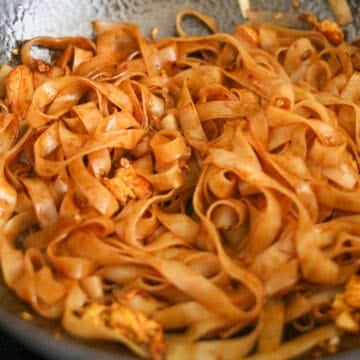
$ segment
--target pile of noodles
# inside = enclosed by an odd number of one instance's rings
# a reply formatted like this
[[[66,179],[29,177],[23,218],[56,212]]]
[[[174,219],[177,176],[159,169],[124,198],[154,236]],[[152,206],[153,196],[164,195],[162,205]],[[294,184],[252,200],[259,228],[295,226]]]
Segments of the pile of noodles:
[[[198,15],[215,34],[205,36],[186,36],[181,27],[182,11],[177,22],[179,37],[148,41],[134,24],[94,22],[96,42],[83,38],[35,38],[26,43],[21,50],[22,64],[12,69],[3,66],[0,87],[4,95],[0,103],[0,196],[1,268],[6,285],[42,316],[60,319],[65,329],[78,337],[120,341],[141,357],[157,359],[261,359],[289,359],[320,345],[334,344],[344,330],[359,331],[360,281],[357,277],[360,255],[360,186],[359,182],[360,118],[360,49],[344,42],[335,47],[317,31],[296,31],[268,25],[238,25],[233,34],[216,33],[214,21],[205,15]],[[31,49],[34,45],[62,51],[51,65],[33,58]]]

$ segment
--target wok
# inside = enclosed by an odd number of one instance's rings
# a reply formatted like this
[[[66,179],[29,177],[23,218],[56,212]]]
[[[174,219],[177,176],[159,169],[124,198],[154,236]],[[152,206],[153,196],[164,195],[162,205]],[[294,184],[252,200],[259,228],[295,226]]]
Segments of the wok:
[[[25,40],[38,35],[59,36],[92,36],[91,21],[95,19],[134,22],[139,24],[144,34],[148,35],[154,25],[158,27],[158,36],[173,35],[175,31],[175,17],[177,12],[183,8],[190,7],[214,16],[218,23],[220,31],[231,31],[235,24],[243,21],[237,0],[138,0],[57,0],[0,0],[0,65],[6,62],[14,63],[18,61],[15,50]],[[41,318],[32,312],[30,308],[19,300],[0,282],[0,327],[34,350],[50,359],[73,360],[103,360],[136,359],[136,357],[119,344],[108,343],[97,341],[83,341],[67,335],[61,328],[59,323]],[[360,339],[348,337],[344,342],[342,352],[327,358],[354,360],[360,358]],[[299,12],[310,11],[322,18],[333,18],[325,0],[302,0]],[[278,1],[251,0],[251,5],[258,8],[288,12],[295,12],[291,0]],[[360,31],[360,11],[357,0],[350,1],[354,22],[345,28],[345,33],[348,40],[353,40]],[[201,33],[198,23],[189,19],[186,23],[186,29],[192,33]],[[47,56],[37,49],[39,57]]]

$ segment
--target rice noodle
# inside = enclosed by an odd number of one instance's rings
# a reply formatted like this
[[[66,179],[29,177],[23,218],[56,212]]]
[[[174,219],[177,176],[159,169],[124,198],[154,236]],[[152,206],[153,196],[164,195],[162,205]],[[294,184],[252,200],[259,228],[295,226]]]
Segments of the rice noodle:
[[[78,337],[119,341],[141,357],[157,359],[287,359],[295,357],[341,334],[344,329],[353,332],[359,330],[360,290],[358,275],[360,254],[360,186],[359,181],[360,121],[359,94],[360,78],[356,69],[358,48],[345,42],[335,47],[321,32],[288,29],[266,24],[238,25],[233,34],[217,33],[215,19],[187,8],[178,15],[177,26],[180,37],[146,41],[135,24],[95,22],[96,42],[81,38],[35,38],[25,44],[21,52],[22,64],[14,68],[2,67],[0,85],[4,97],[0,101],[0,228],[1,269],[6,285],[43,317],[60,319],[66,330]],[[185,14],[195,16],[215,33],[207,36],[187,36],[180,25]],[[63,51],[50,65],[33,58],[30,51],[33,44]],[[294,337],[284,336],[292,326]]]

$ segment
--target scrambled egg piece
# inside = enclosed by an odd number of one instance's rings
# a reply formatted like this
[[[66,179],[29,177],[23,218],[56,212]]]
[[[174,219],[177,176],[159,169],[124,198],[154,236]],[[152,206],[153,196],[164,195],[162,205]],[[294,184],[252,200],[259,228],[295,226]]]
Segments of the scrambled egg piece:
[[[119,303],[115,303],[111,305],[92,304],[82,309],[79,320],[85,326],[92,322],[100,331],[100,327],[104,327],[113,334],[114,339],[121,335],[129,347],[132,342],[135,346],[139,346],[146,349],[146,353],[154,360],[161,360],[165,358],[166,347],[162,329],[158,323],[148,318],[143,313],[131,309]]]
[[[320,22],[314,14],[309,13],[305,13],[300,16],[301,20],[307,23],[317,30],[321,32],[332,44],[337,45],[341,44],[344,40],[344,35],[337,23],[329,20],[324,20]]]
[[[360,331],[360,277],[355,275],[350,279],[350,280],[346,286],[344,293],[336,295],[335,299],[332,306],[335,312],[336,324],[339,328],[345,331],[349,332],[356,333]]]
[[[123,157],[120,161],[120,166],[115,172],[114,176],[111,178],[104,178],[103,181],[104,185],[112,192],[122,205],[126,204],[128,200],[135,199],[142,199],[150,197],[152,193],[151,185],[146,179],[141,176],[137,174],[134,168],[131,164],[130,161]]]
[[[318,30],[322,33],[324,34],[324,35],[332,44],[337,45],[341,44],[344,40],[344,35],[342,31],[339,27],[336,22],[333,22],[328,20],[324,20],[320,22]]]

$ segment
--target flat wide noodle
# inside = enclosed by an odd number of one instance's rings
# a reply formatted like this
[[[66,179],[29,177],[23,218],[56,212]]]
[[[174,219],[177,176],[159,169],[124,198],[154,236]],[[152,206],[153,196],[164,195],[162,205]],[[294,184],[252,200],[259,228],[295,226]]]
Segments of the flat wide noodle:
[[[180,36],[152,41],[145,39],[135,24],[94,22],[96,42],[81,38],[35,38],[25,44],[21,50],[22,64],[12,69],[6,66],[0,69],[0,243],[1,269],[5,283],[37,312],[48,318],[60,318],[65,329],[78,337],[119,341],[143,358],[162,359],[287,359],[296,357],[318,345],[325,352],[328,344],[337,343],[342,330],[359,333],[360,290],[358,275],[360,260],[360,193],[359,174],[360,128],[358,47],[344,43],[334,47],[321,32],[292,30],[261,24],[238,25],[232,34],[217,33],[215,19],[186,8],[179,13],[176,24]],[[214,34],[206,36],[187,36],[181,25],[185,15],[191,15],[204,23]],[[31,46],[41,46],[61,53],[49,64],[32,57]]]

